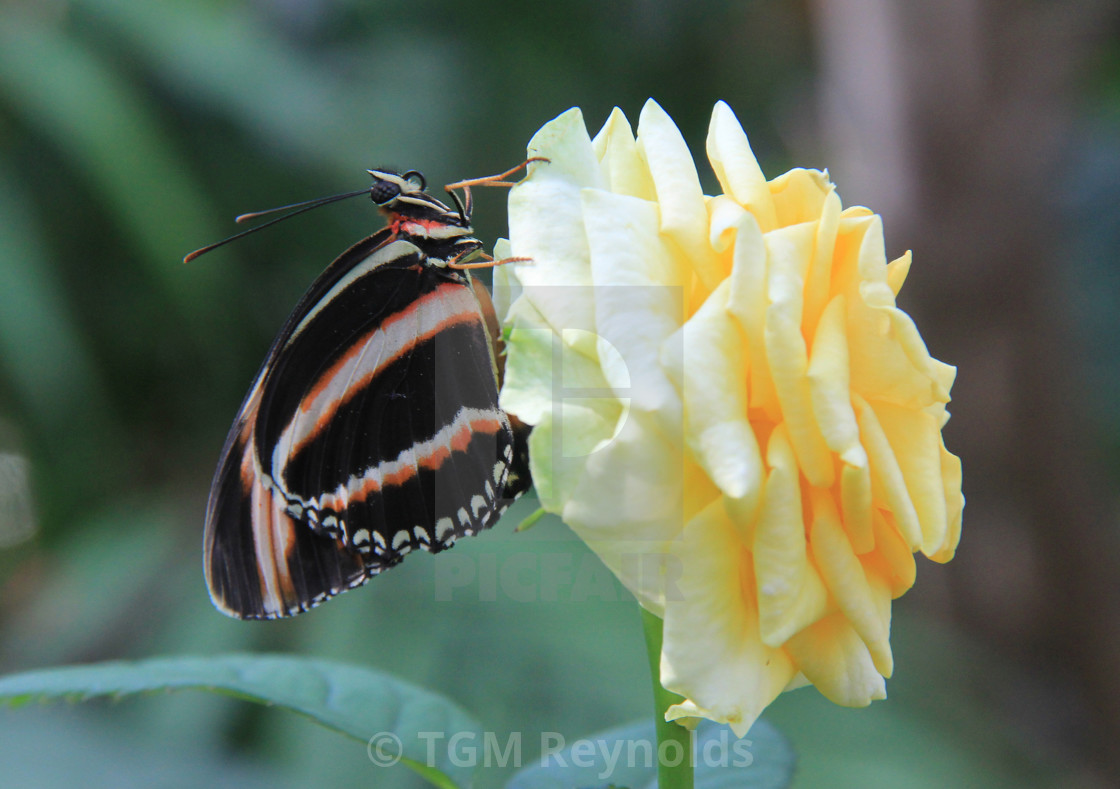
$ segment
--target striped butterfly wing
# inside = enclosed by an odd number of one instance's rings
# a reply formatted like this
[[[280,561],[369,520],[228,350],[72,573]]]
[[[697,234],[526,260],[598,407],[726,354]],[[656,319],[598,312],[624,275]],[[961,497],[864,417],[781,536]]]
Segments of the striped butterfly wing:
[[[511,465],[524,465],[507,417],[499,408],[491,341],[476,297],[465,274],[430,264],[413,244],[384,230],[348,250],[319,277],[290,316],[247,397],[229,435],[211,491],[205,534],[205,568],[212,599],[221,611],[240,618],[272,618],[296,614],[395,565],[411,550],[439,551],[496,521],[513,490],[505,490]]]

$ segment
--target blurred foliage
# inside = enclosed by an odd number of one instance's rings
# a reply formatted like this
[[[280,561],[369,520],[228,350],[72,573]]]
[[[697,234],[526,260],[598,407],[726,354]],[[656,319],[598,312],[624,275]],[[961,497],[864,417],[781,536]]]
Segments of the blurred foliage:
[[[595,128],[618,103],[635,124],[644,99],[653,95],[677,120],[693,150],[701,152],[712,103],[723,98],[736,110],[769,174],[781,171],[810,95],[812,73],[807,26],[800,3],[734,0],[523,3],[357,2],[353,0],[280,0],[137,3],[124,0],[10,0],[0,6],[0,452],[30,460],[36,539],[0,550],[0,671],[72,662],[169,654],[267,650],[336,658],[376,667],[451,697],[493,731],[522,731],[527,743],[546,730],[574,738],[648,715],[648,686],[638,613],[616,584],[582,601],[569,585],[523,599],[501,583],[502,567],[542,578],[547,561],[585,569],[597,561],[559,524],[548,519],[523,536],[509,527],[532,510],[525,501],[496,529],[440,557],[418,556],[376,583],[296,620],[265,624],[228,621],[210,607],[200,572],[201,525],[209,481],[226,429],[275,331],[306,285],[339,252],[380,225],[364,200],[323,209],[183,266],[182,254],[229,234],[237,213],[362,187],[367,166],[422,168],[432,185],[499,171],[521,160],[528,137],[545,121],[576,104]],[[0,711],[0,782],[7,786],[151,785],[150,775],[175,774],[182,785],[416,786],[404,769],[374,774],[362,748],[293,716],[266,713],[229,699],[192,695],[38,710]],[[832,708],[806,690],[780,700],[772,718],[798,746],[806,786],[819,785],[834,757],[843,761],[832,786],[951,785],[1049,785],[1052,777],[1004,727],[988,726],[975,688],[997,670],[991,657],[968,652],[952,632],[931,647],[925,639],[901,639],[893,701],[861,713]],[[476,228],[489,244],[503,233],[504,193],[479,195]],[[439,585],[464,567],[475,568],[476,581],[453,591]],[[882,760],[884,740],[899,758]],[[49,738],[52,758],[35,756]]]

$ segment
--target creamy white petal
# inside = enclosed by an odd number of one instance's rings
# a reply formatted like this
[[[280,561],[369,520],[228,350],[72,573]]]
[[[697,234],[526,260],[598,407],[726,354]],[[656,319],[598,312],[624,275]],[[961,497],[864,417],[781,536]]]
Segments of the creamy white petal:
[[[769,187],[740,123],[728,105],[721,101],[715,105],[710,123],[706,146],[709,160],[723,189],[755,216],[759,225],[767,231],[775,227],[775,213]]]
[[[761,641],[754,602],[745,591],[744,572],[750,577],[749,557],[718,500],[691,521],[672,553],[680,565],[679,598],[666,600],[661,670],[664,687],[685,696],[696,711],[711,719],[729,724],[738,737],[744,736],[763,709],[786,688],[797,671],[783,650],[770,647]],[[687,714],[687,708],[672,710],[673,719]]]
[[[528,145],[530,156],[545,156],[551,161],[535,165],[532,176],[511,189],[508,203],[511,249],[514,256],[531,258],[531,262],[517,265],[517,278],[524,286],[534,288],[530,294],[523,294],[558,332],[569,327],[594,331],[593,309],[585,289],[591,285],[590,258],[584,228],[580,193],[584,187],[602,187],[602,175],[580,112],[572,109],[543,127]]]
[[[604,373],[609,383],[624,390],[634,408],[659,415],[665,431],[681,437],[683,426],[679,392],[670,383],[659,363],[664,341],[680,328],[684,315],[686,273],[677,267],[659,232],[657,205],[639,199],[595,190],[584,190],[584,207],[592,264],[596,329],[600,343],[607,342],[618,354],[599,354]]]
[[[639,119],[638,144],[649,167],[661,212],[661,231],[676,242],[688,258],[705,290],[710,291],[717,285],[721,277],[719,263],[708,242],[706,204],[694,162],[680,131],[661,107],[651,99],[644,106]]]
[[[656,200],[656,195],[649,169],[641,154],[629,123],[622,111],[615,107],[604,126],[592,142],[594,151],[600,162],[606,189],[616,194],[632,196],[647,200]]]

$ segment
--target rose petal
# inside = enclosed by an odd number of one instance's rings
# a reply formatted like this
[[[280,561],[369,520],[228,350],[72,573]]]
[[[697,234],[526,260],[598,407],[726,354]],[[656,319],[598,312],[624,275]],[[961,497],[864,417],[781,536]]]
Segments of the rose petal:
[[[530,434],[530,469],[538,497],[546,511],[559,512],[566,507],[578,482],[582,478],[585,459],[613,435],[623,417],[618,401],[586,398],[580,401],[562,403],[557,412],[549,411],[543,415]]]
[[[592,141],[593,150],[600,162],[607,189],[613,193],[636,197],[646,200],[655,200],[656,196],[649,170],[641,155],[630,125],[623,112],[616,106],[599,133]]]
[[[720,277],[720,264],[707,241],[707,211],[704,196],[692,157],[679,130],[662,108],[651,99],[644,106],[639,119],[638,144],[649,167],[661,212],[661,231],[676,242],[688,258],[705,290],[710,291],[718,284]]]
[[[867,461],[866,454],[859,442],[859,432],[850,398],[850,390],[848,344],[846,334],[846,305],[843,295],[837,295],[828,305],[818,325],[812,348],[812,354],[807,373],[811,403],[816,423],[828,448],[839,455],[845,463],[854,466],[865,466]]]
[[[860,559],[869,574],[874,574],[882,578],[888,589],[892,598],[898,598],[912,587],[916,578],[916,565],[913,552],[895,528],[889,524],[881,512],[875,511],[873,519],[875,551],[861,556]]]
[[[929,558],[938,562],[947,562],[953,558],[960,539],[963,507],[965,502],[962,492],[962,470],[960,458],[946,450],[942,442],[940,451],[943,482],[946,492],[946,505],[948,526],[943,544],[936,552],[929,554]]]
[[[763,411],[771,422],[781,421],[781,410],[766,359],[765,332],[766,316],[769,303],[767,290],[768,264],[765,240],[754,217],[744,213],[737,228],[728,299],[728,310],[737,320],[746,336],[748,357],[752,360],[749,372],[750,407]]]
[[[706,146],[709,160],[724,191],[734,197],[736,201],[753,214],[759,226],[768,232],[776,226],[775,211],[769,187],[740,123],[728,105],[721,101],[716,104],[712,114]]]
[[[792,637],[787,643],[785,649],[799,669],[825,697],[837,704],[854,707],[867,706],[871,701],[887,698],[884,679],[875,668],[866,645],[842,613],[837,612],[815,623]]]
[[[897,460],[922,530],[922,552],[928,555],[936,552],[943,546],[948,526],[946,508],[946,495],[942,473],[940,427],[932,416],[924,412],[905,409],[885,403],[878,403],[872,406]]]
[[[666,600],[661,670],[664,687],[687,697],[692,704],[670,710],[669,719],[698,714],[730,725],[737,736],[744,736],[763,709],[787,686],[797,672],[782,650],[768,647],[759,638],[757,615],[750,595],[754,585],[750,573],[750,560],[718,500],[692,520],[674,549],[673,558],[680,564],[679,598]]]
[[[738,234],[738,229],[747,213],[743,207],[726,195],[719,195],[709,199],[707,205],[709,216],[709,242],[713,250],[719,253],[723,253],[734,244]],[[724,275],[730,273],[730,267]]]
[[[590,256],[585,235],[580,194],[583,187],[601,187],[602,176],[579,110],[570,110],[544,126],[529,143],[529,154],[548,157],[550,161],[534,168],[533,176],[521,182],[511,190],[508,202],[511,250],[515,256],[532,258],[530,263],[516,264],[519,281],[533,291],[527,297],[554,329],[577,328],[594,331],[593,306],[580,286],[591,286]]]
[[[827,608],[827,594],[823,583],[808,557],[797,463],[784,425],[780,425],[771,434],[766,458],[771,470],[765,484],[762,504],[755,523],[752,548],[758,600],[760,633],[764,643],[777,647],[795,633],[823,616]]]
[[[908,251],[901,256],[888,264],[887,278],[888,284],[893,292],[897,296],[904,284],[909,272],[911,266],[912,258],[911,252]]]
[[[743,351],[743,339],[737,323],[726,309],[731,283],[725,280],[681,330],[680,345],[687,350],[681,367],[669,366],[667,370],[684,396],[686,440],[698,460],[725,495],[741,501],[740,512],[752,519],[763,480],[762,460],[752,427],[747,418],[747,358]]]
[[[840,490],[843,525],[855,553],[861,555],[872,551],[877,547],[873,530],[873,501],[871,477],[869,463],[865,462],[862,466],[843,465],[841,471]]]
[[[538,424],[546,413],[550,413],[563,401],[566,391],[579,390],[599,393],[598,397],[609,397],[610,389],[597,361],[577,351],[543,323],[519,319],[510,330],[505,375],[500,401],[503,409],[518,416],[522,421],[532,425]],[[515,313],[519,310],[520,301],[514,308]]]
[[[824,582],[840,609],[867,646],[877,671],[886,678],[893,672],[893,659],[889,642],[890,612],[890,593],[884,584],[872,587],[859,560],[853,551],[840,522],[840,517],[835,504],[827,492],[816,489],[811,494],[813,513],[810,541],[812,556]]]
[[[808,222],[816,222],[821,216],[825,200],[832,193],[833,188],[826,172],[815,170],[796,168],[768,182],[776,216],[776,226],[780,228]]]
[[[849,292],[849,335],[851,350],[851,387],[867,396],[910,408],[922,408],[930,404],[948,402],[948,387],[952,382],[951,371],[931,358],[912,320],[894,305],[894,292],[887,280],[881,223],[878,217],[871,217],[861,238],[857,264],[858,270],[856,284]]]
[[[803,325],[806,336],[812,336],[816,331],[820,316],[832,297],[832,281],[834,260],[841,210],[841,200],[830,185],[830,189],[822,208],[822,213],[817,224],[812,259],[805,277],[803,319]]]
[[[871,406],[857,395],[853,395],[860,429],[861,440],[868,454],[872,472],[873,495],[877,500],[885,502],[896,521],[899,531],[912,550],[916,550],[921,546],[923,538],[918,516],[908,490],[897,458]]]
[[[566,503],[557,512],[649,610],[657,611],[663,603],[667,579],[659,562],[688,521],[702,505],[718,498],[718,492],[701,470],[676,447],[664,441],[647,416],[630,410],[621,417],[614,435],[598,444],[582,463],[578,475],[565,477]]]
[[[600,340],[610,343],[620,354],[608,357],[600,354],[604,375],[613,387],[626,387],[633,408],[658,414],[666,431],[683,441],[682,409],[679,393],[666,376],[660,364],[664,341],[680,328],[684,315],[686,272],[674,265],[674,258],[664,246],[658,231],[659,219],[656,205],[643,200],[596,190],[585,190],[583,199],[589,245],[591,253],[596,327]]]
[[[810,483],[818,487],[830,487],[834,479],[834,468],[813,412],[811,393],[807,375],[808,367],[807,350],[801,330],[803,268],[807,263],[812,243],[811,227],[804,225],[772,232],[765,236],[768,259],[770,305],[766,313],[765,343],[767,363],[777,392],[782,414],[802,471]]]

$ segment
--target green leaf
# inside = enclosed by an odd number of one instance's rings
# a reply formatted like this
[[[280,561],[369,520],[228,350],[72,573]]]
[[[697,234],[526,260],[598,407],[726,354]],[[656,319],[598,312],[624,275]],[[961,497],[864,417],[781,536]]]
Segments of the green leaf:
[[[0,677],[0,701],[15,706],[33,700],[83,700],[104,696],[118,697],[154,691],[205,690],[288,709],[360,741],[369,748],[371,761],[401,754],[400,761],[437,786],[447,789],[469,785],[474,766],[451,762],[447,748],[428,747],[460,732],[481,742],[481,729],[475,720],[449,700],[383,673],[327,660],[276,655],[227,655],[210,657],[177,657],[61,667]]]
[[[518,773],[505,789],[570,789],[574,787],[612,787],[632,789],[654,789],[657,785],[657,742],[652,724],[642,723],[613,730],[574,742],[563,750],[543,749],[539,764]],[[702,720],[693,733],[696,789],[773,789],[789,786],[793,774],[795,758],[789,743],[781,733],[761,719],[751,729],[747,736],[740,740],[725,726]],[[671,762],[675,755],[667,749],[664,755]]]

